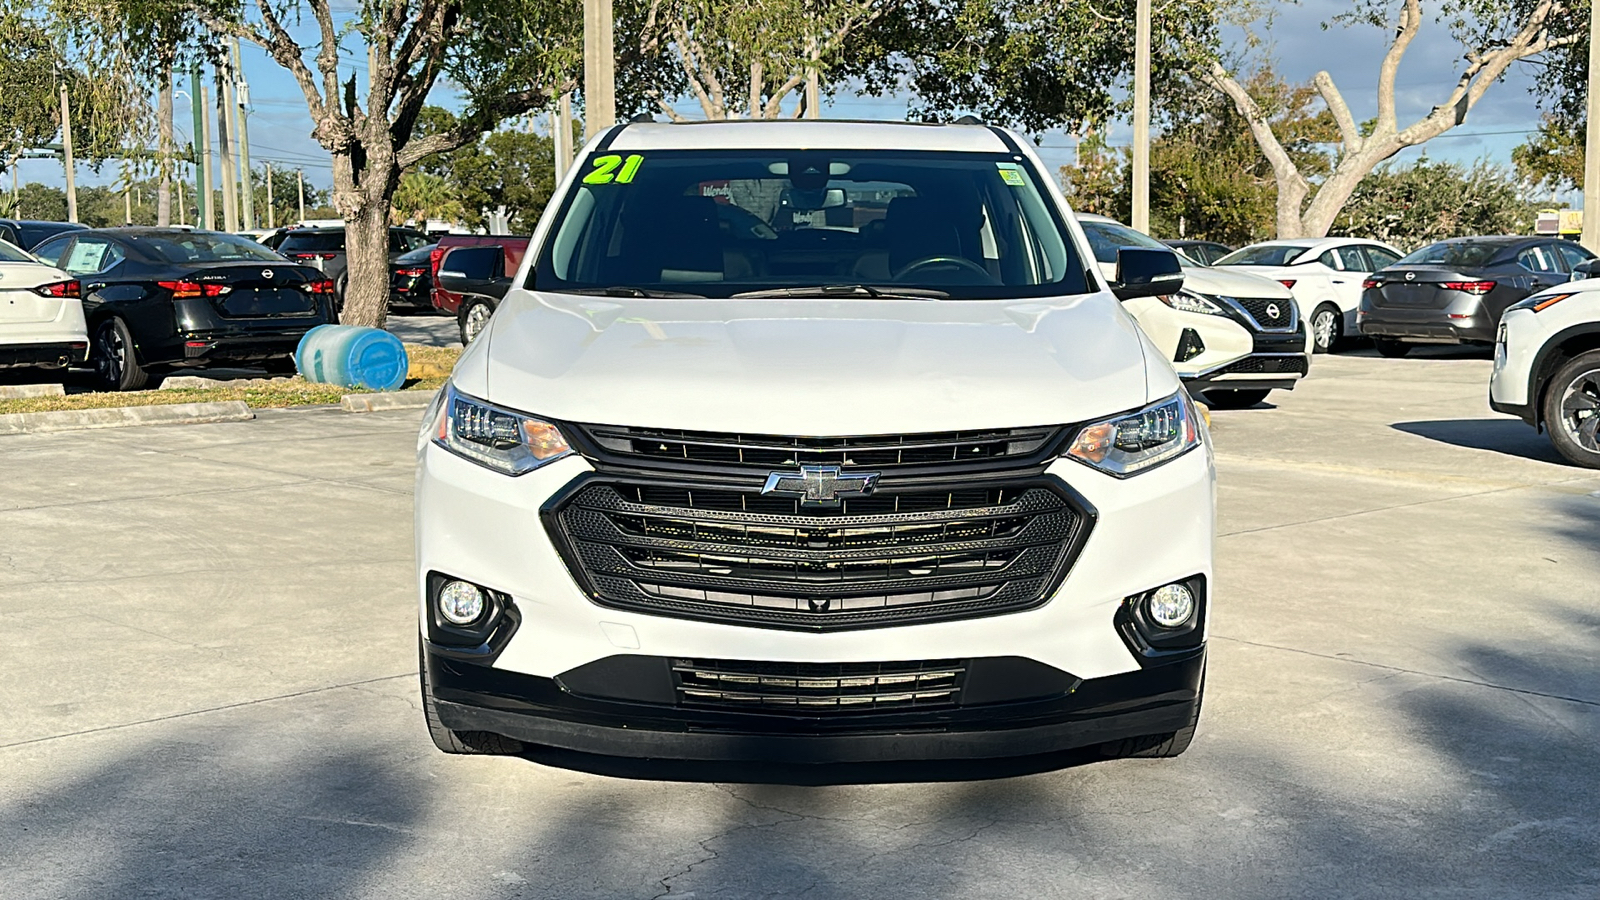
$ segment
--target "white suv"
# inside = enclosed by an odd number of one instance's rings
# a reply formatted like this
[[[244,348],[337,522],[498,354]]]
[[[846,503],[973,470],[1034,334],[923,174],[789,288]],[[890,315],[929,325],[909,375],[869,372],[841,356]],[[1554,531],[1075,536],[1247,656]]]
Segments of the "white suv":
[[[1021,140],[993,127],[798,121],[619,125],[593,141],[544,214],[513,286],[429,413],[419,443],[416,519],[423,703],[433,741],[448,753],[512,752],[527,743],[622,756],[814,762],[1009,756],[1091,746],[1110,756],[1173,756],[1189,745],[1200,711],[1213,571],[1214,473],[1205,426],[1173,370],[1117,300],[1178,290],[1183,272],[1168,249],[1127,248],[1113,284],[1103,277],[1046,170]]]
[[[1510,306],[1503,315],[1498,330],[1490,389],[1490,404],[1496,411],[1518,415],[1531,426],[1548,430],[1552,444],[1563,457],[1578,465],[1600,469],[1600,339],[1600,280],[1585,279],[1548,288]]]

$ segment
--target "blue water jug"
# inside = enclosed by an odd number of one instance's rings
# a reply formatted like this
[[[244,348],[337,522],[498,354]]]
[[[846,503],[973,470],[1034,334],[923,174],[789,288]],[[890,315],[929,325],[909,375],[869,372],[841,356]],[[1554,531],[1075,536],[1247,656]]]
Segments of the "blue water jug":
[[[349,388],[359,387],[383,391],[397,390],[403,385],[408,371],[408,358],[402,342],[390,333],[376,328],[327,324],[312,328],[302,337],[295,354],[296,368],[307,381],[332,384]]]

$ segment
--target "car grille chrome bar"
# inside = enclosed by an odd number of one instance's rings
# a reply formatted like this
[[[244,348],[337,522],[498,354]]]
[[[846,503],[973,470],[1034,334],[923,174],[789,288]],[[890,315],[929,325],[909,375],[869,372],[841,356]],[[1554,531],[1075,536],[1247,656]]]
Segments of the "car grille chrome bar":
[[[685,706],[815,715],[954,707],[959,704],[967,666],[963,660],[904,662],[822,664],[690,659],[672,659],[671,668],[679,702]]]

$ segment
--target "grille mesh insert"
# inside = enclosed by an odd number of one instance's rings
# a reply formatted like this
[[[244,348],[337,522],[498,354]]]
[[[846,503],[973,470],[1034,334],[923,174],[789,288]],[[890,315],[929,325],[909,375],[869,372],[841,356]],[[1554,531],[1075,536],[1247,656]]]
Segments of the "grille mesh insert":
[[[851,628],[982,615],[1023,608],[1042,602],[1064,575],[1088,519],[1062,495],[1043,482],[952,490],[908,490],[847,499],[837,508],[804,508],[798,501],[728,488],[670,486],[598,479],[578,488],[553,514],[569,565],[583,576],[596,600],[604,605],[676,616],[811,630]]]
[[[966,669],[963,660],[873,663],[817,664],[690,659],[672,659],[671,666],[679,702],[685,706],[789,712],[806,715],[823,715],[950,707],[958,706]]]
[[[1258,325],[1265,329],[1292,329],[1297,323],[1298,313],[1295,305],[1291,300],[1250,298],[1233,298]],[[1273,309],[1277,310],[1277,316],[1270,314]]]

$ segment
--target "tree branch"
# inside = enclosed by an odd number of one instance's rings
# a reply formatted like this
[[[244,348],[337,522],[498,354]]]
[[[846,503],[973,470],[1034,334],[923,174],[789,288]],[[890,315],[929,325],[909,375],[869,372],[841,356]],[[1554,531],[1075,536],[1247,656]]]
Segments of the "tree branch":
[[[1239,113],[1246,119],[1257,143],[1273,170],[1279,189],[1277,218],[1280,237],[1297,237],[1301,228],[1300,215],[1303,202],[1310,189],[1310,184],[1276,136],[1266,115],[1239,82],[1232,77],[1218,62],[1212,61],[1209,70],[1201,72],[1202,80],[1231,99]]]
[[[1395,106],[1395,82],[1401,61],[1412,41],[1420,30],[1422,19],[1420,0],[1405,0],[1401,11],[1395,39],[1386,53],[1380,67],[1378,91],[1378,134],[1393,134],[1397,129]]]
[[[1342,143],[1346,154],[1359,153],[1363,147],[1364,140],[1347,103],[1338,89],[1331,75],[1325,71],[1319,71],[1314,77],[1314,84],[1326,105],[1333,115],[1340,131]]]

